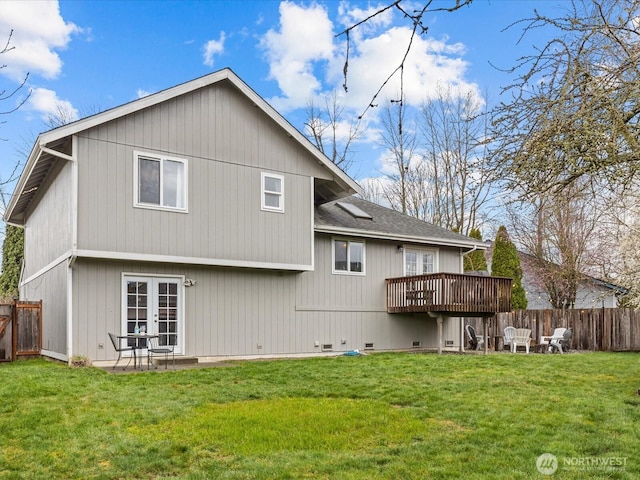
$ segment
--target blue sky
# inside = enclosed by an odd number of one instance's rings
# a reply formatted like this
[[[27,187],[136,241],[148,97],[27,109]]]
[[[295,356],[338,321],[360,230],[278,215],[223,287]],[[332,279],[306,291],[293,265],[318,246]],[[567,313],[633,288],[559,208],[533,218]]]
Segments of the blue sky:
[[[363,18],[388,1],[278,1],[274,0],[196,1],[1,1],[0,6],[1,43],[13,28],[12,49],[0,57],[0,91],[11,92],[29,71],[28,85],[17,95],[0,103],[0,111],[10,110],[28,90],[32,95],[18,111],[0,117],[0,179],[6,180],[16,162],[24,160],[25,142],[33,141],[38,133],[47,129],[45,119],[61,107],[74,118],[104,110],[226,67],[232,68],[240,77],[302,131],[308,101],[341,87],[345,37],[334,37],[347,26]],[[531,52],[536,39],[528,38],[518,46],[519,28],[503,31],[509,24],[530,16],[534,8],[551,13],[569,4],[560,0],[475,0],[470,6],[454,13],[438,12],[425,16],[430,32],[415,42],[406,77],[407,102],[417,106],[440,84],[473,91],[490,102],[499,100],[500,87],[508,84],[510,77],[490,66],[510,67],[518,57]],[[353,32],[348,94],[341,93],[341,101],[353,114],[361,113],[384,78],[395,67],[405,49],[408,34],[399,14],[391,11]],[[380,175],[382,154],[373,134],[363,136],[349,173],[357,179]],[[369,109],[365,121],[371,132],[375,132],[377,111]],[[398,86],[390,85],[388,95],[393,96]],[[435,0],[435,5],[448,5],[449,1]],[[401,3],[408,9],[412,3],[405,0]]]

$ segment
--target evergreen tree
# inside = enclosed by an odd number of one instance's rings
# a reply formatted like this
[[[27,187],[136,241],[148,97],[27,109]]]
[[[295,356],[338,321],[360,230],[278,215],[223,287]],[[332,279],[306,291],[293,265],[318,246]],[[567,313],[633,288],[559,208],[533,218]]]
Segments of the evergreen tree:
[[[492,276],[507,277],[513,279],[512,294],[512,309],[526,309],[527,305],[526,295],[522,283],[522,271],[518,254],[516,247],[511,241],[505,227],[500,225],[494,244],[492,259]]]
[[[469,253],[464,256],[464,272],[473,271],[487,271],[488,267],[483,250],[476,250]],[[479,229],[472,228],[469,234],[469,237],[482,241],[482,235]]]
[[[18,286],[24,250],[24,233],[23,229],[15,226],[7,225],[5,229],[5,237],[3,245],[2,260],[2,274],[0,274],[0,297],[12,297],[18,295]]]

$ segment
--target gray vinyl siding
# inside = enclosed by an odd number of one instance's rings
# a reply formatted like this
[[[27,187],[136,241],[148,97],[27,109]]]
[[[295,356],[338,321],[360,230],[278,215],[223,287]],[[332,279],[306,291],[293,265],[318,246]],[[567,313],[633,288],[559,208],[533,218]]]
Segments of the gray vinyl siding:
[[[220,83],[80,133],[78,142],[79,172],[79,218],[78,245],[80,249],[111,252],[132,253],[310,266],[312,262],[312,177],[326,177],[328,173],[300,146],[263,113],[232,88]],[[188,213],[183,213],[134,208],[134,151],[162,154],[186,160],[188,165]],[[261,172],[277,173],[285,176],[285,214],[261,211]]]
[[[67,270],[67,262],[64,261],[21,287],[21,298],[30,301],[42,300],[42,327],[43,349],[62,355],[67,354]]]
[[[27,278],[45,267],[72,248],[71,207],[72,185],[72,171],[71,162],[60,160],[55,165],[46,184],[42,189],[43,195],[36,201],[29,214],[25,229],[25,266],[22,278]]]

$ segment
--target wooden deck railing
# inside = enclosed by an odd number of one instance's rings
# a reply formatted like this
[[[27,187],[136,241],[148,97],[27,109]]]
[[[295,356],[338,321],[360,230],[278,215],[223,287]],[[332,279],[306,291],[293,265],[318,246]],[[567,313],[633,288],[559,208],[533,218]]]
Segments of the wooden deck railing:
[[[393,278],[386,279],[387,295],[387,313],[396,313],[429,312],[459,316],[475,316],[482,317],[491,316],[499,312],[511,312],[511,297],[512,279],[508,278],[470,275],[449,273],[437,273],[424,275]]]

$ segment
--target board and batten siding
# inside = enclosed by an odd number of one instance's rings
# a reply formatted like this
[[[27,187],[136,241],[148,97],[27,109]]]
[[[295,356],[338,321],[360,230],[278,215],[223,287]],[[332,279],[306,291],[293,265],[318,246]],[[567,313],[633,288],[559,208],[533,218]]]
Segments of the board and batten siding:
[[[68,263],[64,261],[21,286],[21,298],[27,300],[42,300],[42,326],[43,350],[47,352],[53,352],[55,357],[62,359],[67,356],[67,279]]]
[[[45,193],[36,199],[30,210],[24,234],[25,259],[29,259],[24,264],[23,278],[27,278],[45,268],[52,267],[52,262],[71,250],[72,246],[71,208],[72,184],[72,167],[70,161],[58,160],[50,173],[46,184],[40,190]]]
[[[312,266],[312,227],[313,177],[326,178],[329,172],[269,118],[234,89],[223,82],[92,128],[78,135],[79,183],[79,211],[78,248],[86,250],[281,264]],[[186,159],[188,172],[188,213],[134,208],[134,151]],[[283,214],[261,211],[261,172],[284,175],[285,210]]]

